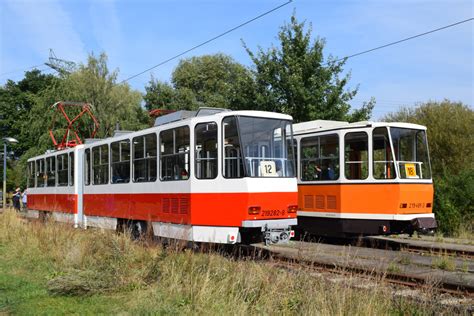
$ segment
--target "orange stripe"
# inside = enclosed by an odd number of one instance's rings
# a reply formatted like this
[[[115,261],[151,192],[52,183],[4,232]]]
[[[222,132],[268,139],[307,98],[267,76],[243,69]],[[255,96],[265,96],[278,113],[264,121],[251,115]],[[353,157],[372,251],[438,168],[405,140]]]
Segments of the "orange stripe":
[[[304,211],[344,213],[392,214],[428,213],[432,213],[433,193],[433,184],[395,184],[368,184],[314,185],[298,185],[299,195],[299,208]],[[402,204],[406,204],[406,208],[401,208]]]

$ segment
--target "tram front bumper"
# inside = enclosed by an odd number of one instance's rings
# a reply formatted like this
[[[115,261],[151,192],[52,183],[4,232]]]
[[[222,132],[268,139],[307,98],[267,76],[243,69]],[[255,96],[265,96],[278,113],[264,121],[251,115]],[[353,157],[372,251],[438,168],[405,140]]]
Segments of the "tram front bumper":
[[[242,221],[242,227],[247,228],[259,228],[257,227],[272,229],[282,229],[287,228],[290,226],[296,226],[297,224],[297,220],[296,218],[292,218],[290,219],[279,219],[257,220],[246,220]]]

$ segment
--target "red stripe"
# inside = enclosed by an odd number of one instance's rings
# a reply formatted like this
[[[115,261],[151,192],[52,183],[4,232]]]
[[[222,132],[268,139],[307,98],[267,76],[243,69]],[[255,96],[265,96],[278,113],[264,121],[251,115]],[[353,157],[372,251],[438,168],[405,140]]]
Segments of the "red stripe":
[[[288,205],[297,205],[297,192],[272,192],[268,193],[204,193],[180,194],[84,194],[84,215],[131,219],[182,224],[217,226],[241,226],[242,220],[250,220],[288,218],[296,218],[296,213],[287,213]],[[30,195],[32,202],[31,209],[69,212],[70,209],[76,210],[76,199],[73,208],[67,203],[75,195]],[[257,215],[248,215],[249,206],[259,206],[262,211]],[[64,198],[69,196],[69,200]]]
[[[28,194],[28,208],[35,210],[52,211],[56,211],[75,214],[77,211],[77,194]]]

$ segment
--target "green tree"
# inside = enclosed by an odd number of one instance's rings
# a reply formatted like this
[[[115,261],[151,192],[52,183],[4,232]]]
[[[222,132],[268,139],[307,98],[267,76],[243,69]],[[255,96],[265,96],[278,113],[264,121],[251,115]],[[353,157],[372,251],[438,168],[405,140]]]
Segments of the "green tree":
[[[15,167],[15,171],[22,176],[16,176],[17,179],[25,179],[24,174],[26,170],[26,162],[28,158],[40,154],[53,147],[48,131],[56,114],[51,106],[58,101],[74,101],[90,103],[93,107],[93,112],[100,124],[100,128],[97,137],[102,138],[112,136],[118,121],[122,129],[129,130],[138,130],[147,126],[148,116],[141,106],[142,99],[141,93],[130,88],[129,84],[118,84],[116,80],[118,71],[109,71],[107,64],[107,58],[104,53],[99,56],[90,55],[86,64],[80,65],[77,71],[54,79],[44,86],[38,93],[29,95],[30,107],[22,118],[24,124],[21,128],[21,132],[30,143],[28,148]],[[62,118],[58,118],[54,128],[57,139],[63,135],[66,123]],[[90,131],[92,124],[91,119],[83,118],[83,131]],[[68,110],[69,117],[73,117],[79,110]],[[86,132],[81,136],[88,136]]]
[[[155,108],[166,109],[195,109],[201,106],[215,107],[237,109],[252,109],[254,106],[253,82],[251,72],[244,66],[235,61],[229,56],[222,54],[215,54],[213,55],[207,55],[181,60],[172,75],[171,84],[158,81],[152,78],[146,88],[146,93],[144,97],[146,104],[146,108],[150,110]]]
[[[459,102],[452,102],[448,100],[440,102],[429,101],[414,108],[403,107],[399,111],[386,115],[382,120],[392,122],[405,122],[418,124],[426,126],[431,159],[433,177],[435,190],[434,209],[439,224],[442,231],[452,235],[464,230],[472,231],[474,218],[474,111],[468,106]]]
[[[2,137],[7,136],[14,137],[20,141],[15,147],[15,156],[20,156],[29,148],[35,144],[36,140],[30,137],[29,128],[29,120],[30,112],[34,105],[39,95],[57,80],[53,75],[42,74],[39,70],[33,70],[25,73],[25,77],[17,83],[9,79],[6,84],[0,88],[0,123],[0,133]]]
[[[121,128],[128,130],[137,130],[145,127],[147,119],[146,115],[141,107],[142,96],[139,92],[131,89],[129,85],[125,83],[117,84],[118,70],[110,71],[107,65],[107,56],[103,53],[97,57],[90,55],[87,64],[79,66],[79,70],[71,74],[63,81],[63,85],[60,89],[63,100],[83,101],[92,104],[95,114],[99,120],[100,126],[98,137],[107,137],[112,136],[117,122],[120,124]]]
[[[156,80],[152,77],[149,83],[145,88],[146,92],[144,96],[145,106],[147,110],[159,109],[176,110],[192,110],[199,107],[195,94],[190,89],[184,88],[178,90],[168,83],[163,82]]]
[[[296,122],[300,122],[318,119],[343,120],[355,121],[369,119],[375,103],[373,99],[365,103],[362,108],[349,113],[350,109],[349,101],[357,94],[357,88],[351,89],[346,87],[351,74],[342,75],[345,60],[340,61],[330,56],[326,61],[323,52],[325,40],[318,38],[312,42],[311,34],[312,30],[311,26],[305,32],[305,22],[299,23],[293,14],[290,24],[283,25],[278,33],[279,47],[273,46],[266,51],[259,47],[256,53],[252,52],[244,42],[244,46],[254,64],[254,78],[256,86],[256,104],[259,109],[291,114]]]

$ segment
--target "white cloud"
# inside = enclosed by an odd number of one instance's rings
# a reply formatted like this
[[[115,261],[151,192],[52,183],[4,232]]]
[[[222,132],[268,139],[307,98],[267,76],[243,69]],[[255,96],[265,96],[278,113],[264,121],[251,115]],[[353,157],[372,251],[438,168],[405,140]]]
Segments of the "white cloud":
[[[74,22],[58,1],[53,0],[49,1],[18,1],[10,0],[6,2],[10,11],[15,16],[10,18],[12,25],[6,25],[11,31],[20,34],[22,44],[41,56],[47,56],[49,48],[53,49],[58,57],[69,60],[76,61],[82,61],[86,55],[83,43],[78,33],[74,28]]]

